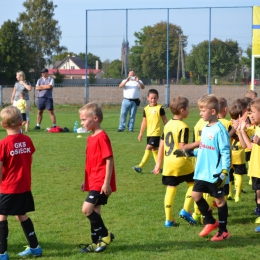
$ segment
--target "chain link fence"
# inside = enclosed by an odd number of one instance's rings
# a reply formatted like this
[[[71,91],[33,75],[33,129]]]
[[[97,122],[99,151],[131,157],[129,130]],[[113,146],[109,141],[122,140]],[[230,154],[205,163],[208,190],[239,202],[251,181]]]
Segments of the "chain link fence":
[[[89,102],[96,102],[102,105],[120,105],[123,98],[123,90],[116,86],[89,86]],[[70,86],[54,87],[53,94],[54,104],[73,104],[82,105],[86,103],[86,88],[83,86]],[[184,86],[178,85],[170,85],[170,100],[179,95],[186,97],[190,102],[190,104],[196,106],[198,99],[207,93],[207,85],[188,85]],[[230,104],[238,98],[242,98],[249,87],[245,85],[214,85],[212,88],[212,93],[219,97],[225,97]],[[147,103],[146,99],[147,93],[150,88],[154,88],[158,90],[159,94],[159,103],[165,105],[166,93],[167,85],[146,85],[145,88],[141,90],[141,107],[145,106]],[[0,87],[1,91],[2,103],[4,105],[10,105],[11,95],[13,90],[13,86]],[[37,104],[37,92],[34,86],[29,93],[31,105]],[[255,90],[260,97],[260,87],[256,86]]]
[[[158,9],[112,9],[86,10],[86,51],[102,57],[107,57],[108,62],[116,58],[121,61],[121,76],[126,77],[129,69],[134,69],[139,78],[150,78],[152,85],[168,86],[163,90],[165,94],[165,101],[167,105],[172,95],[169,90],[173,89],[178,91],[184,88],[189,89],[187,85],[206,85],[204,94],[213,93],[215,87],[225,85],[235,85],[229,90],[231,96],[235,86],[244,85],[249,88],[250,80],[250,67],[243,61],[242,57],[247,57],[246,51],[250,47],[252,38],[252,6],[244,7],[166,8]],[[88,100],[92,99],[90,92]],[[175,91],[174,95],[181,94]],[[176,86],[176,88],[169,87]]]
[[[147,82],[145,90],[141,90],[142,105],[146,104],[146,94],[149,88],[154,88],[158,90],[160,95],[160,103],[167,106],[172,98],[179,95],[187,97],[192,104],[196,104],[198,98],[205,94],[210,93],[226,97],[229,103],[240,97],[249,89],[250,79],[250,68],[244,64],[242,57],[247,57],[246,50],[251,45],[252,35],[252,7],[227,7],[205,8],[140,9],[86,10],[86,53],[91,53],[101,57],[108,57],[103,62],[103,73],[106,61],[111,65],[115,60],[119,61],[115,67],[120,71],[122,79],[126,77],[129,69],[134,69],[139,77]],[[88,85],[82,84],[76,85],[66,84],[54,86],[54,104],[82,104],[93,101],[103,104],[117,105],[121,103],[123,95],[122,90],[116,85]],[[9,104],[13,86],[3,86],[1,90],[1,98],[2,104]],[[30,93],[31,104],[36,104],[37,100],[35,88]],[[259,85],[254,88],[260,97]]]

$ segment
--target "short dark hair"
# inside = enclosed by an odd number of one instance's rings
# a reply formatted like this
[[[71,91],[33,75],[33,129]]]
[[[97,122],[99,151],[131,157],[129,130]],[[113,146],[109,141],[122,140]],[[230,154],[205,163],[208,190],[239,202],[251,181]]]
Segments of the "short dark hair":
[[[240,102],[234,101],[229,110],[229,113],[231,118],[236,120],[237,118],[238,120],[239,116],[242,116],[243,112],[243,107]]]
[[[189,104],[189,100],[187,98],[180,96],[179,96],[175,98],[170,102],[170,106],[171,112],[175,115],[179,115],[181,110],[181,109],[185,109],[186,111],[186,107],[187,108]]]
[[[159,96],[159,94],[157,90],[155,89],[149,89],[147,96],[149,96],[149,94],[157,94],[155,95]]]

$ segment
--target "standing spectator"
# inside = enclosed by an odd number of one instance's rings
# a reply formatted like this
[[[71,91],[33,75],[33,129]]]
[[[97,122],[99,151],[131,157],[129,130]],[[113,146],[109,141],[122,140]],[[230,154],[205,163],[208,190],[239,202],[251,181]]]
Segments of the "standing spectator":
[[[46,108],[49,113],[51,121],[52,121],[53,127],[56,127],[56,118],[54,112],[53,100],[52,95],[54,83],[54,79],[48,75],[48,70],[49,69],[45,68],[41,70],[42,76],[42,77],[38,80],[36,86],[36,90],[38,90],[38,105],[37,124],[35,128],[33,129],[38,130],[39,130],[43,115],[43,112]]]
[[[140,88],[144,90],[145,87],[143,83],[139,78],[140,77],[136,76],[134,70],[131,70],[128,75],[127,79],[124,80],[120,83],[119,88],[123,88],[123,96],[124,98],[122,102],[120,116],[120,123],[117,132],[122,132],[125,130],[127,114],[130,113],[129,118],[128,124],[128,128],[129,132],[133,132],[134,128],[135,118],[137,110],[137,106],[139,106],[140,102]]]
[[[27,106],[30,107],[30,102],[29,95],[28,91],[31,91],[31,86],[30,82],[25,80],[26,79],[25,75],[23,71],[18,71],[16,74],[17,82],[15,83],[11,98],[11,103],[13,106],[17,106],[16,105],[17,100],[19,100],[21,92],[25,93],[24,94],[24,98],[26,101]],[[25,132],[28,132],[29,128],[30,118],[30,113],[29,109],[26,109],[26,117]]]

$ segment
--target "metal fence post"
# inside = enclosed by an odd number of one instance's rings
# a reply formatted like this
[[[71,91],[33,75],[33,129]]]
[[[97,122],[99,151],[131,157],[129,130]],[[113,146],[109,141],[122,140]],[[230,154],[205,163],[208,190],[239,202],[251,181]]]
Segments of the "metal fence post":
[[[85,80],[85,91],[86,105],[89,101],[89,89],[88,76],[87,78],[88,74],[88,12],[86,9],[86,47],[85,64],[86,73]]]
[[[0,102],[0,107],[4,106],[3,105],[3,100],[2,89],[2,85],[0,85],[0,100],[1,104]]]
[[[208,52],[208,94],[211,94],[211,8],[209,8],[209,37]]]

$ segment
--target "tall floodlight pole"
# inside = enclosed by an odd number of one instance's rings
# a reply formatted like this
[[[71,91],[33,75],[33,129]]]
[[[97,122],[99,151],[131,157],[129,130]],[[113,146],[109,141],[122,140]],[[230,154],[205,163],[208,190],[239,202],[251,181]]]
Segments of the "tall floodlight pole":
[[[126,79],[128,75],[128,51],[129,47],[128,40],[128,9],[126,9],[126,41],[125,56],[125,75]]]
[[[211,94],[211,8],[209,8],[209,37],[208,52],[208,94]]]
[[[169,107],[170,92],[169,83],[169,9],[167,9],[167,29],[166,36],[167,40],[166,38],[167,45],[166,48],[167,46],[166,55],[167,55],[166,60],[167,58],[166,63],[166,90],[165,101],[166,107]]]
[[[85,75],[85,95],[86,103],[90,102],[89,101],[89,90],[88,73],[88,12],[86,9],[86,47],[85,64],[85,72],[86,70]]]

